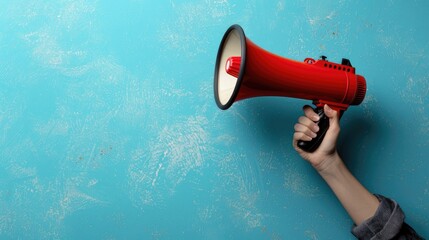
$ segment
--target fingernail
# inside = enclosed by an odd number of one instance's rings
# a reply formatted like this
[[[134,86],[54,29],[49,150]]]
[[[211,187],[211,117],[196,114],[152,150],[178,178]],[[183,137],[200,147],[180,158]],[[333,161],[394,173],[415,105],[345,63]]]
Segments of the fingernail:
[[[317,137],[317,134],[313,132],[312,131],[311,137],[313,138]]]
[[[313,115],[312,117],[313,121],[319,121],[320,120],[320,116],[318,115]]]
[[[318,125],[315,125],[313,128],[314,132],[318,132],[320,129]]]

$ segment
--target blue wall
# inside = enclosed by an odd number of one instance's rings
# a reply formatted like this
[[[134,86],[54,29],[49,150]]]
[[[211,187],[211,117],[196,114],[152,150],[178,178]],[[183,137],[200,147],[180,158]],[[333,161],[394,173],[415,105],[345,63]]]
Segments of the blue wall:
[[[242,25],[248,37],[265,49],[295,60],[324,55],[337,62],[343,57],[349,58],[359,74],[366,76],[368,87],[366,99],[360,106],[350,108],[343,117],[340,149],[348,166],[370,190],[396,199],[407,214],[407,221],[424,236],[429,237],[429,33],[426,21],[429,1],[310,1],[204,0],[173,1],[21,0],[17,1],[1,1],[0,16],[0,238],[9,239],[354,239],[350,233],[352,222],[318,174],[293,151],[291,144],[294,123],[301,114],[301,107],[310,101],[286,98],[260,98],[239,102],[227,111],[221,111],[215,105],[212,88],[214,64],[219,43],[226,29],[234,22]]]

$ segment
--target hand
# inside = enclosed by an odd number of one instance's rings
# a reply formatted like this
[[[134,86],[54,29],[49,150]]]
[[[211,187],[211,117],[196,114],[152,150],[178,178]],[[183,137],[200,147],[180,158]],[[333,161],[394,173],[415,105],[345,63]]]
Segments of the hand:
[[[305,152],[296,145],[299,140],[310,141],[315,135],[318,130],[317,124],[314,122],[319,120],[318,116],[309,105],[303,108],[305,116],[300,117],[297,124],[294,125],[295,131],[293,138],[293,145],[296,151],[315,168],[330,187],[338,198],[357,226],[360,225],[367,219],[373,216],[377,210],[379,203],[378,199],[365,188],[350,172],[342,161],[336,149],[336,143],[340,130],[338,113],[325,104],[324,109],[325,114],[329,119],[329,128],[320,146],[315,152],[311,153]]]
[[[303,108],[305,116],[300,117],[294,127],[295,131],[293,138],[293,145],[295,149],[300,155],[304,159],[311,163],[316,170],[320,172],[326,171],[332,163],[340,161],[336,147],[336,143],[340,130],[338,112],[332,109],[327,105],[324,106],[325,115],[329,118],[329,128],[320,146],[312,153],[305,152],[296,145],[299,140],[308,141],[315,137],[319,129],[316,123],[319,119],[319,117],[310,106],[307,105]]]

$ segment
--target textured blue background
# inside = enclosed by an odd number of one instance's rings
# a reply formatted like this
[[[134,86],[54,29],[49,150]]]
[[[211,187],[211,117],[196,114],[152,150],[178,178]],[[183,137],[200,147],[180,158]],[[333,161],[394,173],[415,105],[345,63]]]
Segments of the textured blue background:
[[[354,239],[350,233],[352,222],[317,173],[295,153],[291,146],[294,123],[301,114],[301,107],[310,101],[284,98],[258,98],[237,103],[227,111],[221,111],[215,105],[212,88],[214,64],[219,43],[226,29],[233,23],[241,24],[250,39],[267,50],[295,60],[324,55],[337,62],[346,56],[367,80],[368,92],[363,104],[349,109],[342,119],[342,131],[339,146],[347,165],[370,190],[396,199],[407,213],[407,221],[424,236],[429,237],[429,30],[426,23],[429,1],[351,1],[285,1],[227,0],[147,1],[139,0],[117,1],[86,0],[0,0],[0,239]]]

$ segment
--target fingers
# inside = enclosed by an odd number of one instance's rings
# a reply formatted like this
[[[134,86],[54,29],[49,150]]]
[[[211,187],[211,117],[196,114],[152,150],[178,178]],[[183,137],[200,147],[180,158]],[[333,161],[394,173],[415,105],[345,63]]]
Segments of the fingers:
[[[317,123],[320,119],[319,115],[313,110],[314,109],[307,105],[303,107],[304,115],[299,118],[297,123],[294,126],[295,133],[294,134],[294,140],[297,141],[301,140],[306,141],[310,141],[317,136],[317,132],[319,131],[319,127]],[[324,108],[325,115],[329,118],[330,122],[330,126],[329,131],[333,134],[338,134],[340,128],[339,125],[339,115],[337,111],[332,109],[325,103]]]
[[[300,117],[299,122],[294,125],[294,129],[295,131],[294,136],[294,140],[299,141],[297,140],[310,141],[317,136],[317,132],[319,131],[319,127],[313,122],[309,119],[305,117]]]
[[[301,141],[299,140],[306,141],[311,141],[313,138],[309,136],[302,132],[295,132],[293,138],[294,138],[294,142]]]
[[[313,121],[308,118],[303,116],[299,118],[298,122],[294,126],[295,132],[293,136],[293,141],[292,143],[297,152],[303,153],[302,148],[301,150],[298,146],[298,141],[310,141],[317,136],[318,126]]]
[[[313,121],[307,117],[303,116],[302,116],[298,119],[298,123],[296,123],[302,126],[297,130],[306,131],[302,128],[304,127],[307,128],[312,131],[314,132],[318,132],[319,130],[319,126]],[[294,129],[296,130],[298,129]]]
[[[319,116],[316,112],[314,112],[313,108],[308,105],[305,105],[303,108],[303,109],[305,116],[314,121],[319,121],[320,117]]]
[[[295,142],[301,140],[306,141],[310,141],[317,136],[317,132],[319,131],[319,126],[314,122],[319,120],[319,117],[310,106],[304,106],[304,108],[303,108],[305,116],[301,116],[298,120],[298,121],[299,122],[294,125],[295,134],[294,132],[294,140]]]
[[[299,118],[297,123],[294,126],[295,131],[293,137],[293,145],[295,149],[303,158],[312,162],[312,156],[322,156],[329,155],[336,152],[336,142],[340,131],[339,116],[340,115],[338,111],[334,110],[325,104],[324,109],[325,116],[329,118],[329,126],[324,136],[323,140],[321,144],[316,151],[310,154],[304,151],[298,147],[298,141],[310,141],[317,136],[319,129],[318,122],[320,118],[316,112],[309,106],[303,106],[304,115]]]
[[[306,116],[301,116],[298,120],[298,124],[301,124],[307,127],[313,131],[314,132],[318,132],[319,130],[319,128],[316,122],[320,120],[320,119],[319,115],[315,112],[314,113],[314,109],[307,105],[303,107],[304,115]]]
[[[304,125],[297,123],[294,127],[296,133],[302,133],[303,137],[305,137],[307,138],[302,140],[310,141],[311,139],[316,137],[317,136],[316,132],[318,131],[314,131],[310,128]]]

